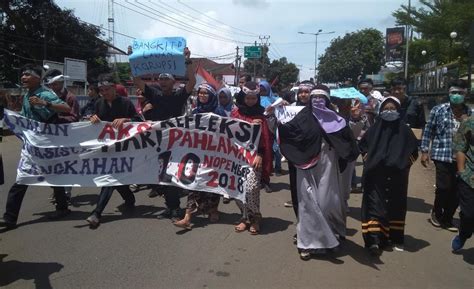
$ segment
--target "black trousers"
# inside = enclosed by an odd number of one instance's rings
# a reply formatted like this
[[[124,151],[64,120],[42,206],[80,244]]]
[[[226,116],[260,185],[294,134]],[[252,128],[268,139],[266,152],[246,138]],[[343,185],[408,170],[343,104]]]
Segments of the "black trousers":
[[[456,175],[457,167],[456,162],[451,163],[436,161],[434,161],[436,168],[436,187],[434,204],[433,211],[438,219],[443,223],[451,223],[455,212],[459,203],[457,193],[457,179]]]
[[[467,183],[462,180],[459,180],[458,183],[459,205],[461,210],[460,215],[460,221],[459,234],[463,239],[467,239],[471,237],[474,231],[474,188],[471,188]]]
[[[6,206],[6,210],[3,217],[6,222],[12,223],[16,223],[18,218],[19,213],[23,199],[28,188],[28,185],[24,185],[15,183],[10,189],[8,193],[7,201]],[[56,210],[63,210],[68,208],[67,198],[65,194],[65,187],[53,187],[54,197],[56,201]]]
[[[289,178],[290,184],[291,200],[293,205],[293,209],[296,217],[298,220],[298,206],[297,187],[297,170],[295,166],[290,162],[288,160]]]

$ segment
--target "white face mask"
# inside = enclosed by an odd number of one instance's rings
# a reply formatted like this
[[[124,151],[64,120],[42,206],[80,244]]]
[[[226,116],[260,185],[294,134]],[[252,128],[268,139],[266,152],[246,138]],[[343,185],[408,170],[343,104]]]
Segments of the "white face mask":
[[[398,111],[394,110],[385,110],[380,113],[380,116],[383,120],[391,122],[391,121],[395,121],[395,120],[399,119],[400,115]]]

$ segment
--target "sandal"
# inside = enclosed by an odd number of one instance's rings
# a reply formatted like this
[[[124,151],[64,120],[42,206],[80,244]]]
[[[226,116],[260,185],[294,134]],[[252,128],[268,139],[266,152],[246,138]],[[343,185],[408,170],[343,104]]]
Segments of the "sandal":
[[[240,223],[234,227],[235,231],[236,232],[241,233],[239,232],[243,232],[247,230],[247,223],[243,222]]]
[[[182,220],[177,221],[173,222],[173,226],[174,225],[177,227],[185,229],[190,230],[192,229],[192,225],[190,223],[186,223]]]
[[[251,224],[249,230],[251,235],[258,235],[260,230],[260,228],[259,223],[255,222]]]

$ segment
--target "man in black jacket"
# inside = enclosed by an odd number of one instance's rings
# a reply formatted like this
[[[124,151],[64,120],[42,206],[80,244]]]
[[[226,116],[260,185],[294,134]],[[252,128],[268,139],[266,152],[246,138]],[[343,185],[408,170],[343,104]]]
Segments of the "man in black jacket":
[[[183,115],[185,110],[185,106],[193,90],[196,83],[195,73],[195,69],[190,58],[190,51],[185,47],[186,67],[186,77],[188,81],[184,87],[177,90],[173,90],[175,82],[173,75],[168,73],[163,73],[159,75],[159,87],[147,85],[141,78],[135,76],[134,82],[138,89],[140,89],[147,100],[153,107],[149,114],[152,121],[160,121]],[[165,202],[167,209],[159,214],[159,218],[179,218],[180,198],[180,189],[176,187],[164,186],[162,188],[164,192]]]
[[[412,128],[423,129],[426,123],[424,111],[422,106],[416,99],[411,96],[406,95],[406,81],[402,78],[396,78],[391,81],[391,95],[395,97],[400,100],[401,104],[400,113],[400,118]]]

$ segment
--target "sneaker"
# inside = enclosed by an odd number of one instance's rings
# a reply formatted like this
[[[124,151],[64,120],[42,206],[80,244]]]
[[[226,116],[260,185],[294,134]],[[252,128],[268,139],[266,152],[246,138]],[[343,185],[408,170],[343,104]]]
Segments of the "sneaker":
[[[292,201],[289,201],[284,203],[284,207],[292,208],[293,206],[293,205]]]
[[[160,195],[160,194],[156,189],[152,189],[148,194],[149,199],[150,198],[154,198]]]
[[[225,198],[224,196],[223,200],[223,204],[229,204],[231,200],[230,198]]]
[[[271,187],[267,184],[264,184],[262,185],[264,190],[265,190],[266,193],[272,193],[272,191]]]
[[[451,244],[452,248],[452,252],[455,253],[456,253],[463,248],[466,241],[466,239],[463,239],[460,235],[456,235],[452,240]]]
[[[60,219],[70,214],[71,212],[72,211],[66,208],[67,209],[63,209],[57,210],[49,215],[48,216],[49,219],[51,220],[55,220]]]
[[[441,227],[441,223],[440,222],[436,216],[437,215],[433,212],[435,211],[431,211],[431,214],[430,221],[433,226],[438,228]]]
[[[115,212],[127,213],[133,211],[133,210],[135,207],[135,205],[134,204],[130,205],[125,203],[122,203],[122,204],[118,206],[115,208]]]
[[[447,223],[443,223],[442,226],[445,229],[451,232],[457,233],[458,232],[458,228],[451,222],[445,222]]]
[[[99,217],[95,214],[91,214],[86,220],[90,225],[90,226],[95,227],[99,226],[100,222],[100,221]]]
[[[300,252],[300,259],[304,261],[307,261],[311,259],[311,254],[310,250],[304,249],[303,248]]]
[[[368,248],[371,255],[375,256],[379,256],[381,255],[381,251],[379,245],[375,244],[373,244]]]
[[[275,176],[278,177],[282,176],[282,171],[280,170],[275,170]]]

